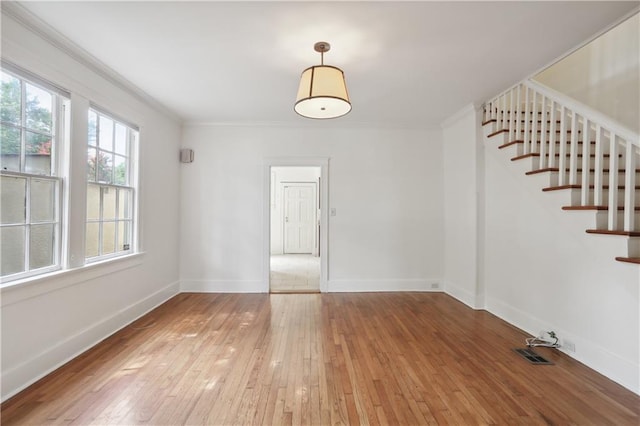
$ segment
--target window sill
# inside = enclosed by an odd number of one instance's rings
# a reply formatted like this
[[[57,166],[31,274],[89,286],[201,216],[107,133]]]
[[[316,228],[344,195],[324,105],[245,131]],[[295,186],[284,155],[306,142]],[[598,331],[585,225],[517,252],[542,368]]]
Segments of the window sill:
[[[134,254],[108,259],[101,261],[87,264],[81,267],[70,269],[60,270],[2,284],[0,287],[0,306],[4,307],[21,301],[78,284],[110,274],[137,266],[143,263],[145,252],[139,252]]]

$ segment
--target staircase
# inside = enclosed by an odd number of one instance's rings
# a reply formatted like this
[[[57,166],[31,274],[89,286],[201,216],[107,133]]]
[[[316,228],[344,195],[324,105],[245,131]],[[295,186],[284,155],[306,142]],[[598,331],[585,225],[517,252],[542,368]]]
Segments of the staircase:
[[[513,162],[526,164],[526,175],[538,177],[541,181],[541,190],[549,194],[562,193],[568,202],[558,206],[567,211],[592,211],[594,216],[594,227],[586,233],[607,235],[613,238],[626,239],[626,253],[620,253],[616,260],[640,265],[640,137],[602,114],[541,84],[529,80],[512,87],[484,104],[483,130],[487,147],[508,151]]]

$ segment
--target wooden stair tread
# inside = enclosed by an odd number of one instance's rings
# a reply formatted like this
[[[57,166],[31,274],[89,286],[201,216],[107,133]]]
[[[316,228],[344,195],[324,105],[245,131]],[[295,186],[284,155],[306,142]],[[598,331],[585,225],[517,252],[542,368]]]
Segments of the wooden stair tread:
[[[495,132],[487,136],[487,137],[491,137],[497,135],[497,134],[507,132],[507,131],[508,130],[504,129],[503,130]],[[525,142],[522,140],[519,139],[508,142],[508,144],[513,144],[518,143],[522,144]],[[578,146],[579,145],[583,145],[583,141],[577,141]],[[554,144],[558,145],[562,142],[556,140]],[[588,142],[592,145],[595,145],[595,141]],[[566,143],[571,145],[571,141],[567,140]],[[548,139],[545,143],[547,146],[549,143]],[[535,143],[536,145],[540,143],[541,142],[537,141]]]
[[[526,172],[525,174],[528,175],[532,175],[547,172],[559,172],[559,169],[557,168],[542,168],[544,169],[539,169]]]
[[[559,168],[555,167],[552,167],[548,168],[538,169],[526,172],[526,175],[531,175],[546,172],[558,172]],[[626,169],[620,169],[619,168],[618,173],[626,173]],[[610,169],[606,168],[607,169],[603,169],[603,173],[609,173]],[[579,168],[575,170],[579,173],[581,173],[583,169]],[[589,169],[590,174],[591,173],[595,172],[595,169]],[[640,168],[635,170],[636,173],[640,172]]]
[[[590,234],[614,235],[618,236],[635,237],[640,237],[640,231],[627,231],[607,230],[589,229],[585,231]]]
[[[486,136],[489,137],[489,138],[497,135],[501,133],[507,133],[510,131],[507,129],[500,129]]]
[[[516,144],[520,144],[524,142],[522,141],[515,140],[517,141],[512,141],[499,146],[498,145],[498,149],[503,149]]]
[[[565,185],[546,187],[541,190],[545,192],[559,190],[572,189],[581,189],[583,185],[577,184],[573,184],[575,185]],[[622,185],[618,185],[618,189],[620,190],[624,190],[626,186]],[[607,190],[609,189],[609,185],[603,185],[602,189],[606,189]],[[595,185],[589,185],[589,189],[595,189]],[[640,190],[640,185],[636,185],[635,188],[636,190]]]
[[[531,157],[540,157],[540,153],[530,153],[511,158],[511,161],[515,161]],[[610,154],[603,154],[604,158],[610,158]],[[583,158],[583,154],[577,154],[578,159],[579,158]],[[559,157],[560,153],[556,153],[554,157]],[[595,158],[595,154],[591,154],[590,156],[591,158]],[[566,158],[570,158],[570,154],[566,154]],[[548,152],[545,156],[545,157],[549,158],[549,156]],[[620,153],[619,158],[623,157]]]
[[[640,257],[616,257],[615,260],[622,262],[637,264],[640,264]]]
[[[577,211],[584,210],[588,210],[607,211],[609,210],[608,206],[603,206],[590,205],[586,206],[563,206],[562,209],[565,210],[579,210]],[[619,211],[624,211],[624,206],[620,206],[616,208]],[[636,211],[640,211],[640,207],[637,206],[633,208]]]

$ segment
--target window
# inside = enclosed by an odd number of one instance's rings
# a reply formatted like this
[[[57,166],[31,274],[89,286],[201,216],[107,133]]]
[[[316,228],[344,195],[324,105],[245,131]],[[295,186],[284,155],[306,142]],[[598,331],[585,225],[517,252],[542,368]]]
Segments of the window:
[[[0,73],[1,86],[0,99],[0,245],[2,252],[0,263],[0,274],[3,282],[60,268],[60,244],[61,226],[60,197],[62,181],[59,173],[58,154],[62,131],[61,119],[67,99],[41,83],[4,69]]]
[[[85,248],[85,258],[90,261],[125,254],[132,252],[134,219],[133,209],[135,190],[132,175],[133,168],[132,154],[137,143],[138,133],[135,129],[93,108],[89,110],[88,123],[87,162],[87,198]]]

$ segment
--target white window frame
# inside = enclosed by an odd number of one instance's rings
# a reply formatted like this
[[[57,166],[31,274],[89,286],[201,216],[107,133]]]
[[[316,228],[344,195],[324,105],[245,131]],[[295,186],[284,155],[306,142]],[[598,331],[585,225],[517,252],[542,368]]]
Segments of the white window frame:
[[[23,223],[0,224],[1,228],[20,227],[25,227],[24,258],[24,271],[18,272],[0,277],[0,283],[6,283],[52,272],[63,268],[63,219],[63,174],[64,165],[60,153],[63,152],[63,147],[67,132],[65,116],[68,112],[70,94],[28,72],[13,66],[2,61],[2,72],[20,80],[21,90],[21,103],[20,107],[21,121],[19,125],[12,123],[1,123],[5,126],[17,128],[21,130],[20,171],[0,170],[0,175],[26,179],[25,200],[25,219]],[[28,173],[24,171],[26,162],[26,132],[41,133],[28,128],[26,124],[26,83],[52,94],[52,101],[51,157],[51,171],[50,175]],[[54,224],[53,264],[35,269],[30,269],[30,248],[31,226],[46,224]],[[46,180],[54,182],[54,216],[52,221],[31,222],[31,184],[32,180]]]
[[[90,180],[87,172],[87,193],[90,186],[96,186],[100,189],[99,215],[98,219],[85,218],[84,234],[85,244],[87,240],[87,225],[93,223],[99,224],[98,241],[98,255],[87,257],[85,246],[85,265],[134,254],[138,251],[137,225],[137,213],[136,208],[138,203],[137,156],[139,136],[139,131],[138,127],[101,108],[91,104],[87,116],[88,123],[88,114],[92,112],[97,115],[96,139],[95,146],[90,145],[87,136],[86,153],[90,149],[96,149],[96,158],[101,151],[114,156],[119,155],[115,151],[115,144],[111,151],[99,147],[100,117],[105,117],[113,122],[112,145],[115,141],[115,127],[118,123],[126,128],[128,145],[125,157],[128,185],[102,182],[97,180],[97,166],[95,181]],[[104,223],[115,223],[115,243],[114,250],[118,248],[119,227],[124,222],[129,222],[129,248],[111,253],[102,254],[103,247]],[[115,219],[103,219],[103,202],[105,190],[112,190],[116,192]],[[118,194],[123,190],[130,191],[131,196],[129,200],[130,205],[129,219],[118,219],[120,198]],[[115,163],[111,166],[115,169]]]

